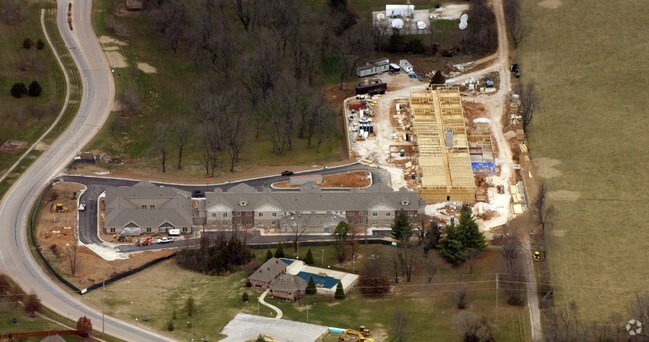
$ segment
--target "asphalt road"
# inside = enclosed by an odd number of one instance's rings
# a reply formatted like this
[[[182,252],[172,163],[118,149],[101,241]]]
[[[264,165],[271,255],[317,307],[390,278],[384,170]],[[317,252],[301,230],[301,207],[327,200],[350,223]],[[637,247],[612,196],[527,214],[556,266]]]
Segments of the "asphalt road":
[[[107,119],[114,97],[114,85],[110,69],[97,40],[90,22],[92,1],[76,1],[73,5],[73,19],[74,31],[69,30],[67,22],[67,8],[69,1],[59,0],[58,4],[57,21],[60,32],[80,71],[83,85],[83,94],[78,114],[67,129],[22,175],[9,190],[0,204],[0,270],[8,274],[26,291],[37,293],[43,304],[63,316],[75,320],[84,315],[90,318],[98,329],[102,329],[102,316],[100,312],[89,307],[79,301],[76,296],[66,292],[50,279],[40,267],[32,255],[26,233],[29,212],[32,206],[46,185],[77,153],[78,146],[83,146],[95,135]],[[106,333],[127,341],[166,341],[170,339],[152,332],[106,316],[104,325]]]

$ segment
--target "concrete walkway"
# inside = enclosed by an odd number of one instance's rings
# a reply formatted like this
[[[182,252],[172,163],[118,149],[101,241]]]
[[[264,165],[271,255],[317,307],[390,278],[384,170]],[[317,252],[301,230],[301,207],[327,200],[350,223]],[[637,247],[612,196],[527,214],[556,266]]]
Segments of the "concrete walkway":
[[[258,299],[261,304],[270,308],[276,312],[277,314],[275,318],[276,319],[278,320],[282,318],[283,314],[283,312],[278,308],[264,301],[264,299],[268,293],[268,290],[267,290],[262,293],[262,294]]]

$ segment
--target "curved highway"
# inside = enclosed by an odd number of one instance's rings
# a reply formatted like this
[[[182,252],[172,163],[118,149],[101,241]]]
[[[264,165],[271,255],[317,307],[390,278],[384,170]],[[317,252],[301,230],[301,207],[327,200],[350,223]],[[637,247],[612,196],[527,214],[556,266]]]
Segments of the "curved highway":
[[[26,231],[30,209],[45,186],[76,154],[78,146],[83,146],[96,134],[107,118],[114,98],[114,85],[110,69],[91,26],[91,17],[92,1],[73,1],[73,19],[74,31],[69,30],[67,22],[67,8],[69,1],[58,0],[57,21],[59,30],[80,71],[83,85],[83,95],[78,114],[68,128],[33,164],[14,184],[0,203],[0,271],[5,272],[27,291],[38,294],[43,304],[61,315],[76,321],[78,317],[85,315],[99,328],[102,321],[101,313],[78,301],[75,296],[65,292],[45,274],[33,257],[28,243]],[[168,338],[106,316],[105,321],[105,333],[129,341],[166,341]]]

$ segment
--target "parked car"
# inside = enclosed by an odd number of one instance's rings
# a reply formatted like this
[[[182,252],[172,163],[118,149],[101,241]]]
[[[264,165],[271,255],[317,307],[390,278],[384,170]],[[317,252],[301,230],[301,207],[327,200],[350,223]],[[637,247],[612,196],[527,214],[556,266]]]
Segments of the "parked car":
[[[158,244],[160,244],[171,243],[175,241],[171,238],[167,237],[163,237],[156,240],[157,245]]]
[[[293,173],[295,172],[291,171],[286,170],[288,171],[283,171],[281,174],[281,176],[292,176],[295,174]]]
[[[79,204],[78,210],[80,211],[84,211],[86,207],[86,205],[82,203],[83,204]]]

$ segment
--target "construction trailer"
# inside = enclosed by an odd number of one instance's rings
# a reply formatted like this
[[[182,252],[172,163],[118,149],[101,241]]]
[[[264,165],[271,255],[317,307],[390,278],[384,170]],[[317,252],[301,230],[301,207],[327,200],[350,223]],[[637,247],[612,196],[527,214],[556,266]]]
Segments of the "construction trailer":
[[[399,61],[399,66],[405,73],[409,74],[414,71],[414,69],[411,63],[408,61],[404,59],[403,59]]]
[[[473,202],[476,197],[476,189],[472,167],[468,140],[459,88],[439,88],[435,90],[419,90],[411,92],[410,106],[413,117],[414,142],[418,145],[418,155],[420,195],[429,203],[449,201]]]
[[[357,73],[356,71],[358,77],[363,77],[375,75],[385,72],[390,71],[390,64],[389,59],[385,58],[380,58],[382,59],[378,59],[370,61],[365,65],[357,67]]]
[[[371,95],[378,94],[384,94],[387,90],[387,84],[382,81],[378,79],[371,79],[359,84],[356,88],[356,95],[363,94],[367,94]]]

